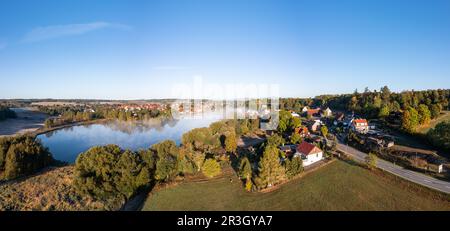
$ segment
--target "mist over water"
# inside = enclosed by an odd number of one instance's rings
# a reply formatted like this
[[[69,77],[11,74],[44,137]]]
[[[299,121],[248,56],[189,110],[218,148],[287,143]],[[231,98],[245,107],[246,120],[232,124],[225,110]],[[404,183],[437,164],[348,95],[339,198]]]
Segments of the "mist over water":
[[[48,147],[54,158],[58,160],[70,163],[74,163],[78,155],[83,152],[94,146],[112,144],[116,144],[125,149],[137,150],[142,149],[146,149],[154,144],[168,139],[173,140],[180,145],[182,135],[186,132],[195,128],[206,127],[212,123],[220,120],[220,116],[206,116],[202,118],[184,118],[177,120],[169,120],[153,119],[146,121],[131,122],[117,121],[113,121],[97,124],[83,125],[66,128],[39,135],[37,138],[41,140],[44,146]]]

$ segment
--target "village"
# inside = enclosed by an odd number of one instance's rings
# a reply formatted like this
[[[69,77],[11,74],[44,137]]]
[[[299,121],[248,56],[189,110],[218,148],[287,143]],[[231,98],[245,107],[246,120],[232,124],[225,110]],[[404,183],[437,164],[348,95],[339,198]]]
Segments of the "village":
[[[300,111],[288,110],[291,116],[300,119],[301,123],[294,129],[294,133],[300,136],[302,142],[297,144],[287,143],[278,147],[284,153],[286,158],[298,157],[302,159],[304,168],[323,160],[328,155],[341,155],[336,143],[346,144],[366,153],[375,153],[381,158],[410,169],[435,176],[447,172],[446,165],[448,161],[440,156],[429,151],[411,148],[400,145],[396,145],[395,141],[397,137],[378,120],[369,120],[352,112],[333,111],[330,107],[321,108],[305,106]],[[117,105],[119,109],[135,113],[142,110],[156,110],[163,111],[171,108],[184,115],[192,115],[222,112],[228,109],[246,118],[260,118],[260,128],[264,127],[264,122],[270,121],[270,110],[265,106],[260,107],[259,110],[249,109],[245,106],[246,102],[226,103],[208,100],[204,100],[197,104],[185,104],[177,102],[169,104],[159,103],[130,103]],[[266,134],[270,135],[277,131],[273,129],[264,129]],[[288,134],[283,137],[288,142],[291,138],[292,134]],[[324,137],[322,130],[323,126],[328,131]],[[185,105],[189,105],[189,109],[184,110]],[[240,104],[244,107],[236,107]]]
[[[442,157],[431,151],[404,146],[395,144],[396,136],[389,133],[389,129],[384,129],[383,125],[377,120],[370,121],[353,113],[334,112],[328,107],[324,109],[316,108],[303,107],[300,112],[289,110],[293,117],[301,118],[301,124],[295,128],[294,133],[300,135],[302,143],[296,144],[288,143],[278,147],[289,158],[296,157],[301,158],[305,167],[321,162],[328,156],[344,154],[341,149],[347,145],[365,153],[374,153],[380,158],[414,171],[427,174],[431,176],[442,176],[448,171],[446,165],[448,161]],[[292,135],[288,135],[285,140],[290,140]],[[322,134],[325,127],[326,134]],[[269,135],[272,131],[267,131]]]

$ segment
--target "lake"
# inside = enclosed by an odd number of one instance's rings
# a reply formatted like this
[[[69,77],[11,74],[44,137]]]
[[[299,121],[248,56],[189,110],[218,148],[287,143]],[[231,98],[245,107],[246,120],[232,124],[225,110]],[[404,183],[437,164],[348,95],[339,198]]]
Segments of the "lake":
[[[135,150],[148,148],[154,144],[168,139],[173,140],[180,145],[182,135],[186,132],[195,128],[206,127],[212,123],[220,120],[220,116],[208,116],[201,119],[186,119],[163,121],[159,119],[154,119],[146,121],[134,122],[112,121],[99,124],[95,124],[75,126],[62,129],[39,135],[37,138],[41,140],[44,146],[48,147],[53,156],[57,160],[64,161],[70,163],[74,163],[78,155],[83,152],[94,146],[100,145],[115,144],[119,145],[121,148]]]

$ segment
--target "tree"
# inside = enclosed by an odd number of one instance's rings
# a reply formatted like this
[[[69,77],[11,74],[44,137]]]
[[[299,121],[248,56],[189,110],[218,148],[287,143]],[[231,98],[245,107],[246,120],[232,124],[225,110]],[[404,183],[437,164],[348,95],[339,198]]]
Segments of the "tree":
[[[416,132],[415,131],[416,128],[419,124],[419,114],[416,109],[410,107],[405,111],[404,112],[402,118],[402,128],[406,131],[410,133]]]
[[[239,175],[241,179],[249,179],[252,175],[252,167],[250,162],[248,158],[246,157],[245,157],[241,159],[239,167]]]
[[[282,109],[279,113],[279,119],[278,128],[277,130],[281,133],[288,131],[288,130],[290,126],[291,121],[290,121],[292,116],[290,112],[283,110]]]
[[[439,117],[441,110],[441,108],[436,104],[432,104],[430,110],[432,120],[433,119],[435,119]]]
[[[232,153],[236,152],[237,146],[236,138],[236,134],[234,132],[231,132],[226,136],[225,141],[225,150],[230,153]]]
[[[135,194],[139,189],[145,187],[150,183],[151,179],[150,172],[145,168],[139,155],[137,155],[131,151],[126,150],[119,156],[116,163],[115,163],[113,179],[115,186],[116,190],[122,194],[127,198],[129,198]]]
[[[44,127],[46,128],[50,128],[54,126],[54,120],[50,118],[51,119],[46,119],[44,123]]]
[[[177,157],[177,169],[178,173],[185,175],[186,174],[193,174],[196,170],[196,166],[194,162],[190,158],[189,159],[187,154],[188,150],[184,149],[180,149],[180,153]]]
[[[297,175],[303,171],[303,165],[302,161],[300,157],[293,157],[291,160],[287,159],[285,161],[285,167],[286,175],[289,179]]]
[[[0,143],[1,147],[0,148],[0,171],[4,170],[3,177],[8,180],[34,173],[39,170],[52,164],[54,160],[50,152],[42,145],[40,141],[30,136],[18,136],[20,137],[4,138]]]
[[[395,112],[399,112],[401,109],[401,107],[399,103],[400,102],[394,101],[391,106],[391,111]]]
[[[221,168],[218,162],[214,159],[207,159],[204,163],[202,169],[203,174],[209,178],[215,177],[221,173]]]
[[[389,117],[390,111],[389,106],[385,105],[381,107],[379,111],[378,117],[382,119],[387,117],[388,115]]]
[[[296,144],[301,143],[302,140],[302,136],[301,138],[300,134],[293,132],[291,136],[290,141],[292,144]]]
[[[270,145],[265,148],[262,158],[259,163],[259,171],[257,179],[257,186],[262,189],[264,188],[271,187],[276,184],[286,179],[285,170],[280,163],[279,154],[279,149],[275,146]]]
[[[322,136],[326,138],[328,134],[328,129],[324,124],[322,127],[321,125],[321,130]]]
[[[140,154],[146,155],[150,153],[142,152],[137,153],[127,150],[123,150],[116,145],[108,145],[106,146],[96,146],[83,153],[78,156],[75,164],[74,177],[74,187],[79,193],[93,196],[95,198],[105,200],[111,197],[118,197],[130,198],[141,189],[149,186],[152,178],[153,167],[146,164],[152,158],[149,156],[144,157]],[[145,157],[147,161],[143,161]]]
[[[158,158],[156,164],[155,179],[161,181],[167,181],[171,179],[177,175],[177,157],[179,153],[179,150],[174,141],[167,140],[162,142],[152,145],[151,150],[155,153]]]
[[[267,140],[267,145],[272,146],[273,146],[277,147],[282,145],[286,142],[285,141],[281,136],[277,134],[272,134],[274,135],[269,136]]]
[[[374,96],[373,101],[373,107],[376,108],[380,108],[382,104],[382,99],[378,96]]]
[[[434,146],[446,149],[446,150],[450,150],[450,121],[445,121],[436,125],[435,128],[431,129],[430,130],[427,134],[428,139]]]
[[[365,158],[365,162],[368,168],[371,169],[375,169],[377,165],[377,156],[375,154],[371,153],[369,153]]]
[[[248,134],[250,130],[248,126],[249,124],[248,125],[248,120],[245,119],[243,120],[239,123],[240,125],[240,133],[238,134],[242,134],[244,135]]]
[[[430,123],[431,118],[431,113],[429,109],[426,105],[422,104],[420,104],[418,109],[419,117],[419,122],[421,125]]]
[[[188,132],[183,134],[182,137],[182,142],[183,146],[190,149],[195,151],[208,152],[220,147],[221,145],[219,138],[222,134],[221,135],[221,131],[218,131],[218,134],[213,134],[212,129],[208,128],[204,127],[206,128],[198,128],[191,130]]]
[[[384,102],[388,102],[390,98],[391,92],[389,88],[387,87],[389,86],[385,86],[380,90],[381,92],[381,97]]]
[[[192,159],[193,157],[193,162],[194,162],[197,168],[197,171],[200,171],[202,167],[205,160],[206,155],[204,153],[200,152],[194,152],[193,156]]]
[[[289,125],[289,129],[292,130],[293,130],[301,125],[301,119],[298,117],[291,116],[290,122]]]

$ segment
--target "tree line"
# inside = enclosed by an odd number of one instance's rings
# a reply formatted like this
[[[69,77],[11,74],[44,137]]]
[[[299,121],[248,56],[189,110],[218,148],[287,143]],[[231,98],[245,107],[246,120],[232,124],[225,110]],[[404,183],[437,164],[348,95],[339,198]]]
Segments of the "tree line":
[[[149,110],[145,109],[133,111],[127,111],[123,109],[115,108],[111,106],[97,106],[90,108],[79,106],[67,106],[45,107],[39,107],[40,111],[44,112],[54,117],[50,118],[45,121],[45,127],[49,128],[77,122],[82,122],[89,121],[97,119],[115,119],[123,121],[127,121],[146,120],[160,116],[171,117],[170,111],[162,111],[155,109]]]
[[[381,119],[393,124],[398,123],[401,129],[410,133],[414,133],[417,126],[427,124],[430,120],[438,117],[442,110],[449,110],[450,90],[442,89],[418,91],[405,91],[398,93],[392,92],[386,85],[379,90],[372,91],[367,88],[361,93],[355,90],[353,94],[331,95],[323,95],[308,99],[301,99],[289,98],[280,100],[281,107],[287,110],[299,111],[303,106],[318,107],[329,107],[335,110],[348,112],[352,112],[368,119]]]
[[[16,118],[17,116],[15,112],[9,108],[4,106],[0,106],[0,121],[5,120],[9,118]]]

